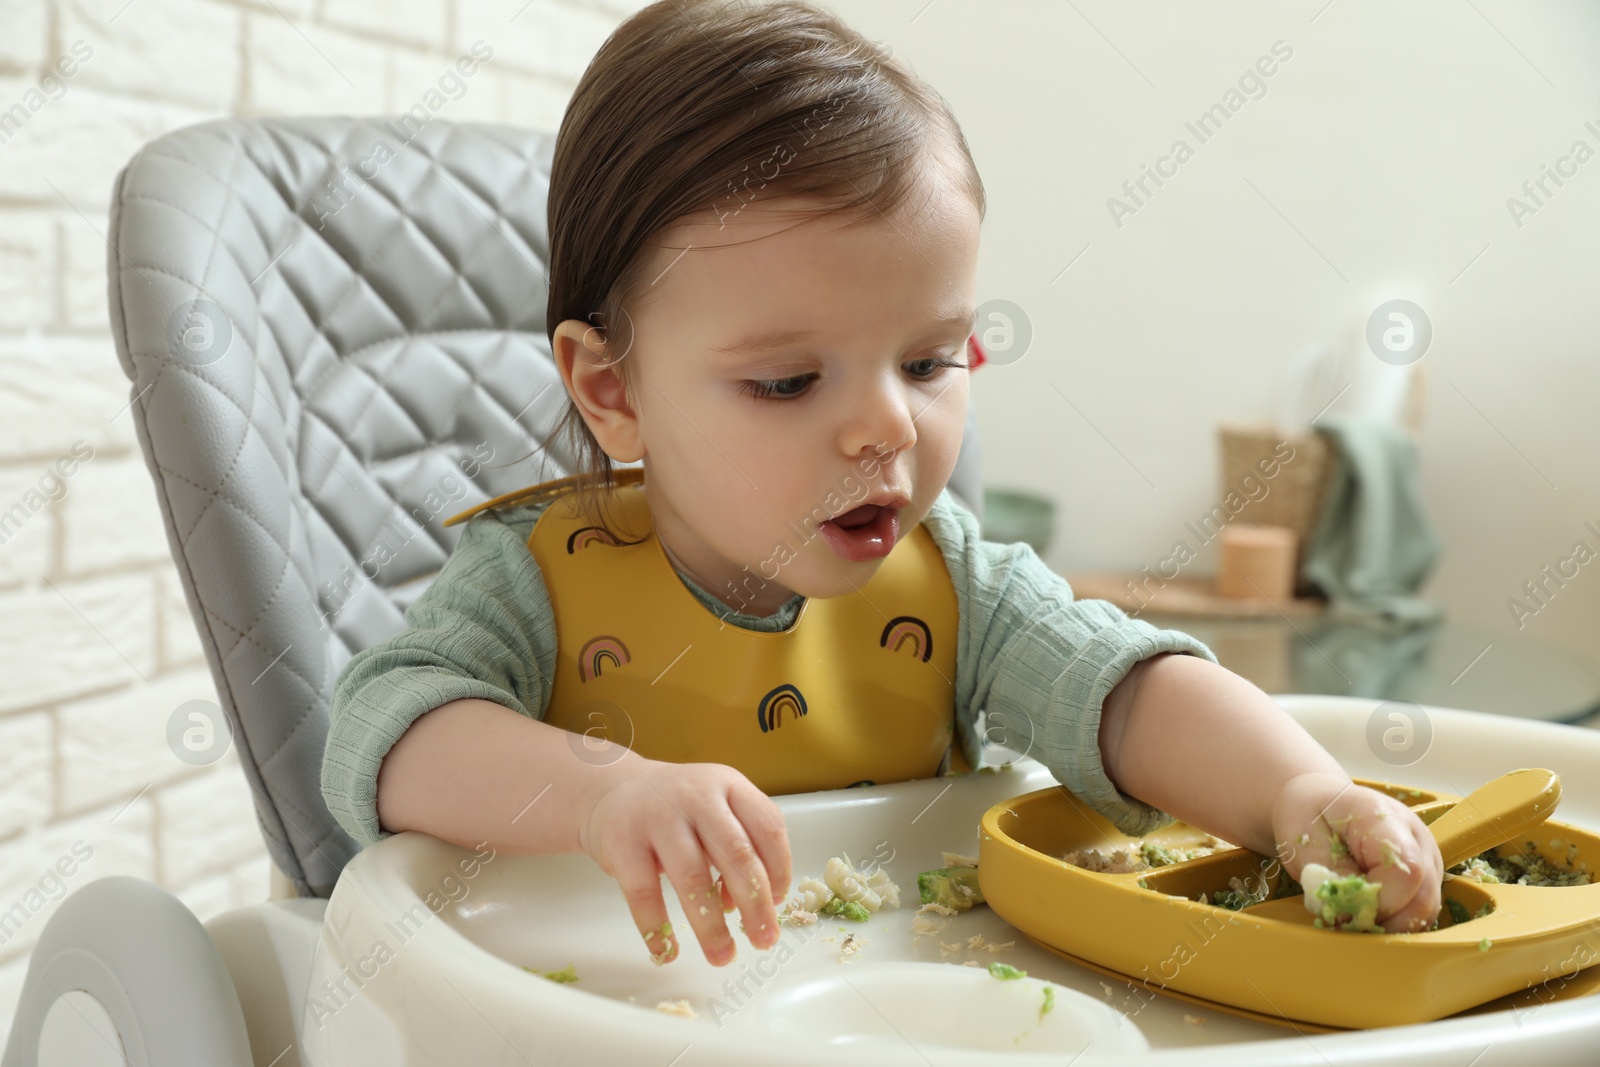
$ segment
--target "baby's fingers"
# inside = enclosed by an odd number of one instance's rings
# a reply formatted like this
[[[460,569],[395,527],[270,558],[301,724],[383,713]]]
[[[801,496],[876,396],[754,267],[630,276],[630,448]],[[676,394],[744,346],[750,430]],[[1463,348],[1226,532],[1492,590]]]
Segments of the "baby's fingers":
[[[1380,923],[1386,931],[1393,933],[1421,932],[1432,928],[1439,912],[1443,871],[1436,843],[1424,825],[1414,818],[1390,828],[1393,832],[1377,835],[1378,862],[1368,873],[1369,880],[1383,883],[1378,895]]]
[[[731,787],[728,800],[731,812],[742,826],[751,844],[757,852],[767,875],[774,906],[780,904],[787,895],[792,873],[790,849],[782,813],[771,800],[751,783],[741,782]]]
[[[740,911],[745,935],[756,948],[763,950],[772,948],[778,938],[778,920],[770,882],[764,865],[741,824],[728,809],[724,809],[714,817],[707,818],[697,829],[719,871],[723,900]]]
[[[623,893],[635,923],[654,962],[661,964],[676,958],[678,950],[678,936],[671,927],[661,890],[660,869],[654,852],[647,840],[642,839],[619,847],[615,860],[615,877]]]
[[[728,930],[718,892],[712,880],[707,859],[696,833],[687,823],[682,823],[670,838],[658,843],[657,850],[667,876],[678,892],[681,905],[709,963],[717,967],[732,962],[736,954],[736,947]]]

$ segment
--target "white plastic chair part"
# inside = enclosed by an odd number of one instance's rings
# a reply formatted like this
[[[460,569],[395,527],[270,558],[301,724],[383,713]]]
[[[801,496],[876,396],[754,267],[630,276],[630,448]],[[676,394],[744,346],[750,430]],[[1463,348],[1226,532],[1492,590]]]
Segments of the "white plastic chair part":
[[[73,1067],[122,1067],[127,1062],[124,1047],[117,1033],[115,1021],[97,999],[82,990],[71,990],[55,1000],[46,1014],[38,1041],[38,1063],[45,1065],[69,1065]]]
[[[262,1067],[304,1067],[300,1029],[302,1010],[307,998],[312,958],[320,935],[327,901],[320,898],[298,898],[253,905],[216,916],[205,927],[231,974],[244,1015],[255,1064]]]
[[[298,895],[293,882],[277,868],[276,864],[269,864],[270,870],[267,900],[274,901],[296,899]]]
[[[113,876],[90,882],[68,896],[50,919],[32,953],[24,986],[1,1067],[77,1067],[66,1063],[48,1063],[40,1059],[40,1035],[53,1006],[68,993],[79,989],[97,1001],[112,1023],[129,1067],[253,1067],[245,1022],[230,974],[206,931],[188,908],[167,890],[133,877]]]
[[[367,848],[349,864],[330,901],[313,965],[303,1030],[306,1067],[451,1067],[458,1063],[572,1065],[669,1062],[688,1044],[696,1067],[927,1064],[1179,1065],[1183,1067],[1464,1066],[1600,1062],[1600,1000],[1578,998],[1372,1031],[1309,1035],[1195,1005],[1086,970],[1041,949],[985,907],[962,914],[942,936],[915,936],[909,922],[916,872],[941,864],[940,851],[975,853],[978,818],[989,805],[1053,783],[1046,768],[1027,758],[1010,771],[773,798],[786,817],[795,877],[820,874],[825,857],[847,853],[857,866],[876,861],[902,887],[903,908],[879,913],[861,928],[837,921],[784,931],[772,953],[755,953],[736,935],[740,957],[725,969],[705,963],[674,893],[665,894],[668,913],[683,942],[678,960],[658,969],[646,961],[617,887],[585,856],[492,856],[407,831]],[[1517,766],[1547,766],[1563,776],[1558,822],[1600,827],[1600,732],[1458,710],[1346,698],[1297,696],[1277,700],[1351,775],[1458,793]],[[996,955],[969,950],[982,964],[996,958],[1028,971],[1028,979],[962,990],[958,954],[947,958],[935,943],[974,935],[1015,945]],[[1369,722],[1400,710],[1413,717],[1420,739],[1416,761],[1399,767],[1367,739]],[[1096,1036],[1080,1057],[1066,1042],[1097,1033],[1081,997],[1117,1013],[1122,1049]],[[858,958],[839,963],[840,924],[870,939]],[[521,968],[558,969],[576,963],[579,984],[560,986]],[[906,1029],[917,987],[938,1020]],[[688,999],[698,1018],[676,1018],[651,1010],[662,1000]],[[1055,1011],[1040,1019],[1038,1012],[1041,978],[1058,985]],[[912,983],[907,967],[929,972]],[[1072,1035],[1051,1031],[1070,1020]],[[996,1000],[1016,993],[1025,1005]]]
[[[457,1064],[665,1064],[690,1044],[685,1061],[701,1067],[815,1067],[912,1067],[958,1062],[975,1067],[1058,1067],[1086,1049],[1131,1056],[1149,1049],[1145,1037],[1106,1002],[1097,983],[1056,984],[1052,1011],[1042,1015],[1044,985],[1036,979],[1001,982],[981,968],[944,965],[934,939],[913,937],[917,870],[940,865],[940,850],[976,853],[978,817],[993,804],[1055,781],[1042,765],[1028,758],[1007,771],[775,797],[785,816],[797,880],[821,874],[827,856],[848,855],[855,864],[878,863],[901,886],[901,908],[881,911],[859,932],[870,940],[859,960],[839,961],[840,922],[825,918],[813,927],[784,929],[772,953],[754,953],[738,934],[740,957],[724,969],[706,963],[674,892],[665,895],[674,930],[683,941],[678,960],[658,969],[649,963],[616,885],[585,855],[527,856],[469,850],[414,831],[396,834],[363,850],[347,867],[328,904],[303,1025],[307,1067],[453,1067]],[[577,958],[579,984],[558,985],[522,970],[521,964],[557,969]],[[691,1021],[652,1010],[669,999],[686,999],[699,1016]],[[966,933],[1003,925],[996,916],[971,914]],[[906,1039],[908,1020],[946,1015],[938,1026],[922,1019]],[[1010,950],[982,961],[1015,959]]]

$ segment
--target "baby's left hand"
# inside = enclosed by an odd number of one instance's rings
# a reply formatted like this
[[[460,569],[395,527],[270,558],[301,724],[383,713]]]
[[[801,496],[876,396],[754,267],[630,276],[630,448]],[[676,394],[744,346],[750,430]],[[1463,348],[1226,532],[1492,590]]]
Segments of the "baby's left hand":
[[[1377,921],[1389,933],[1418,932],[1434,928],[1441,902],[1442,857],[1432,834],[1406,805],[1382,793],[1327,774],[1313,773],[1297,776],[1283,788],[1273,806],[1272,825],[1280,859],[1290,875],[1299,880],[1305,864],[1315,862],[1342,874],[1360,873],[1371,882],[1381,883]]]

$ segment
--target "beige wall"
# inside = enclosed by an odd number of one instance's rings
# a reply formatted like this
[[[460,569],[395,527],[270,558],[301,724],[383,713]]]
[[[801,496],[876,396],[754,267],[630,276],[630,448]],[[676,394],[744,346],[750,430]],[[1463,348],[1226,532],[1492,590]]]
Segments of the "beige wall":
[[[988,482],[1038,490],[1057,501],[1062,519],[1048,559],[1057,569],[1136,568],[1168,556],[1184,525],[1220,500],[1215,426],[1223,419],[1272,419],[1288,361],[1319,340],[1347,348],[1381,299],[1406,296],[1426,309],[1434,326],[1420,451],[1425,499],[1447,548],[1425,591],[1504,650],[1529,641],[1556,643],[1600,665],[1600,558],[1586,566],[1518,631],[1506,602],[1581,540],[1600,553],[1600,485],[1600,99],[1600,7],[1590,4],[1358,0],[1234,3],[1019,0],[835,0],[832,6],[870,36],[887,41],[953,104],[989,192],[978,297],[1008,299],[1028,311],[1036,338],[1023,360],[974,375]],[[1294,53],[1203,145],[1185,129],[1279,40]],[[1183,136],[1196,152],[1118,227],[1106,202]],[[1506,203],[1580,141],[1597,155],[1586,162],[1518,225]],[[1196,573],[1213,567],[1214,545],[1192,566]]]
[[[541,0],[486,3],[451,0],[275,0],[256,3],[215,0],[0,0],[0,112],[22,103],[29,114],[0,144],[0,515],[22,506],[0,529],[0,1029],[3,1042],[33,944],[61,895],[95,878],[124,873],[153,880],[176,892],[202,919],[267,895],[269,868],[246,785],[233,753],[205,768],[175,759],[165,740],[168,718],[182,703],[215,696],[173,569],[146,470],[134,440],[128,390],[109,339],[105,293],[109,195],[115,173],[143,143],[171,129],[220,116],[336,112],[373,113],[406,109],[479,37],[491,42],[495,54],[439,116],[556,128],[573,84],[607,33],[636,5],[626,0]],[[42,74],[65,58],[72,75],[35,98]]]

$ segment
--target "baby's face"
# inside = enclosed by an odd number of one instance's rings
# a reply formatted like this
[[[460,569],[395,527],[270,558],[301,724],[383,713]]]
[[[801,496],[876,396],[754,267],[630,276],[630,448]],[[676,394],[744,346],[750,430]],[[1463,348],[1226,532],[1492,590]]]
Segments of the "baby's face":
[[[741,209],[734,199],[664,232],[643,277],[646,291],[629,311],[636,333],[627,357],[653,521],[671,560],[704,588],[743,612],[768,614],[796,592],[812,598],[846,595],[871,580],[888,549],[924,518],[951,475],[962,439],[968,400],[967,339],[973,327],[980,218],[969,197],[932,172],[897,215],[847,226],[839,217],[796,221],[773,211],[794,201],[754,199]],[[826,536],[821,524],[883,494],[904,496],[888,540],[862,531],[842,538]],[[763,349],[738,343],[752,334],[807,331],[812,335]]]

